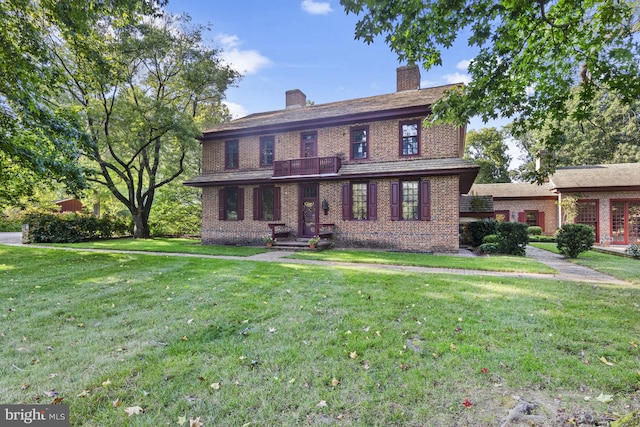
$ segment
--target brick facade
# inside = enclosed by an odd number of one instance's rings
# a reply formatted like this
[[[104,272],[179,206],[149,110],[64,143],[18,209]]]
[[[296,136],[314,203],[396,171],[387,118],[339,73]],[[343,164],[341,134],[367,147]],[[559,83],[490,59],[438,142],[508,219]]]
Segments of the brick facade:
[[[544,220],[543,235],[553,236],[557,230],[559,222],[559,209],[556,203],[557,199],[540,199],[518,200],[498,200],[494,199],[494,211],[501,211],[508,210],[510,215],[509,222],[518,222],[518,215],[520,212],[533,211],[544,212]]]

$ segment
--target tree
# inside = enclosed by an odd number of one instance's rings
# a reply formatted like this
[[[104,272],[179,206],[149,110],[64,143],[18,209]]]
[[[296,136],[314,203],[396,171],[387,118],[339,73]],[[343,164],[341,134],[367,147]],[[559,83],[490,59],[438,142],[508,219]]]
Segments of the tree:
[[[134,237],[145,238],[150,236],[149,217],[157,190],[177,179],[184,170],[186,157],[198,157],[198,146],[195,138],[201,134],[195,120],[204,111],[221,110],[225,89],[239,77],[236,72],[220,63],[218,52],[205,46],[202,41],[203,27],[187,27],[188,18],[166,15],[123,27],[114,27],[107,24],[97,25],[93,31],[81,37],[59,38],[52,32],[50,44],[55,53],[56,64],[66,77],[66,100],[79,109],[86,122],[86,128],[90,137],[83,147],[83,152],[94,167],[87,180],[105,186],[130,212],[134,225]]]
[[[519,173],[525,178],[535,175],[535,161],[545,149],[544,144],[540,142],[554,138],[560,140],[556,143],[562,146],[562,150],[556,151],[547,156],[546,161],[550,163],[552,167],[634,162],[640,162],[640,101],[635,102],[628,106],[623,104],[615,96],[600,92],[593,109],[584,122],[579,123],[569,118],[560,122],[559,129],[544,128],[539,130],[531,130],[514,139],[525,154],[525,162],[521,167]]]
[[[0,189],[0,205],[15,204],[34,193],[35,188],[61,181],[74,193],[86,185],[78,161],[79,153],[78,144],[85,137],[77,112],[53,101],[60,89],[60,76],[53,64],[53,55],[46,42],[47,35],[52,31],[67,37],[86,34],[99,22],[109,21],[114,25],[123,25],[134,20],[141,14],[153,14],[165,2],[146,0],[82,0],[51,1],[9,0],[0,2],[0,99]]]
[[[434,104],[431,122],[467,123],[470,117],[479,116],[486,121],[499,117],[514,118],[513,131],[518,135],[532,129],[550,128],[552,137],[542,141],[547,151],[556,151],[562,141],[554,137],[554,131],[561,129],[559,123],[569,116],[578,123],[584,121],[593,110],[598,90],[617,95],[623,104],[628,105],[640,98],[640,44],[638,40],[640,6],[636,0],[592,0],[586,1],[564,0],[457,0],[451,1],[423,0],[340,0],[346,12],[358,14],[360,18],[355,30],[356,37],[370,43],[381,34],[402,62],[421,63],[427,69],[442,63],[441,49],[449,49],[460,35],[468,35],[466,42],[478,52],[471,62],[468,70],[472,80],[467,86],[452,90]],[[540,182],[549,171],[543,171],[532,177]]]
[[[472,161],[481,167],[475,181],[477,183],[508,183],[510,180],[508,168],[512,158],[507,154],[508,148],[504,140],[503,133],[492,126],[491,128],[484,128],[478,131],[471,130],[467,133],[464,158]]]

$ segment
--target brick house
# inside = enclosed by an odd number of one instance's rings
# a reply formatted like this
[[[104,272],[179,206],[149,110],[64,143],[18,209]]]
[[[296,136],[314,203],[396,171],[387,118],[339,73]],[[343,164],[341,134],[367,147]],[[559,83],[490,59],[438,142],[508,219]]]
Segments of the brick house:
[[[204,132],[202,139],[203,155],[202,174],[189,180],[184,184],[203,188],[202,242],[206,244],[259,244],[269,233],[307,239],[316,235],[330,237],[337,247],[362,247],[417,251],[458,252],[459,196],[468,192],[479,168],[462,158],[466,129],[449,125],[423,127],[423,120],[431,114],[430,105],[455,85],[421,89],[419,67],[399,67],[397,71],[397,91],[389,94],[318,105],[307,105],[306,95],[299,90],[286,91],[286,109],[246,116]]]
[[[470,194],[483,195],[493,195],[494,200],[495,218],[501,220],[522,222],[543,227],[543,234],[553,235],[562,224],[563,212],[558,203],[568,196],[577,198],[577,215],[573,222],[589,225],[594,228],[597,242],[601,244],[616,244],[623,245],[640,242],[640,163],[635,163],[561,167],[549,178],[549,182],[542,185],[514,183],[506,184],[473,184]]]

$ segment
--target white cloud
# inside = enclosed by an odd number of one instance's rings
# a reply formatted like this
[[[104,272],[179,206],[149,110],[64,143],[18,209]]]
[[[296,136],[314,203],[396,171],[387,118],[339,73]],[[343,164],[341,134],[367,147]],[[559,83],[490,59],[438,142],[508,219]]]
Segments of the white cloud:
[[[457,73],[449,74],[445,74],[443,77],[446,81],[448,84],[461,83],[467,84],[471,81],[471,77],[467,74],[460,73],[456,72]]]
[[[303,0],[301,3],[301,8],[306,12],[315,15],[325,15],[333,11],[329,2],[319,2],[312,0]]]
[[[223,49],[220,55],[223,61],[237,71],[244,75],[253,74],[262,68],[269,65],[271,61],[256,50],[244,50],[240,49],[241,42],[237,35],[221,34],[215,37]]]
[[[243,106],[239,104],[227,101],[223,101],[224,105],[226,105],[233,119],[235,119],[240,118],[245,116],[249,113],[247,109]]]
[[[469,60],[462,60],[457,63],[456,68],[460,70],[467,71],[471,61]]]

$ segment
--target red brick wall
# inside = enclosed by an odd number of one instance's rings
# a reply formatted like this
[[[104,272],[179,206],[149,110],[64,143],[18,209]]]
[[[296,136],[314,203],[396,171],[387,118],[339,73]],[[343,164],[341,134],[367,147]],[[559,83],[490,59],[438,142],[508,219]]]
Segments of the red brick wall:
[[[318,136],[318,157],[341,156],[345,164],[350,162],[350,128],[356,126],[369,126],[369,138],[368,142],[369,158],[361,161],[385,162],[403,160],[452,158],[459,157],[458,152],[461,136],[458,128],[450,125],[441,125],[428,128],[422,128],[420,134],[420,156],[403,157],[399,156],[399,125],[397,120],[358,123],[357,124],[281,133],[275,134],[275,160],[288,160],[300,157],[300,135],[305,132],[316,131]],[[259,138],[267,134],[239,138],[239,170],[254,170],[259,169]],[[203,143],[203,173],[215,173],[224,171],[224,140],[214,140]],[[423,117],[415,117],[414,120],[423,120]]]
[[[559,221],[558,218],[558,207],[555,199],[544,199],[542,200],[536,199],[530,200],[494,200],[494,211],[509,210],[510,214],[509,222],[518,222],[518,213],[530,210],[544,212],[545,220],[543,235],[554,235],[558,228]]]

